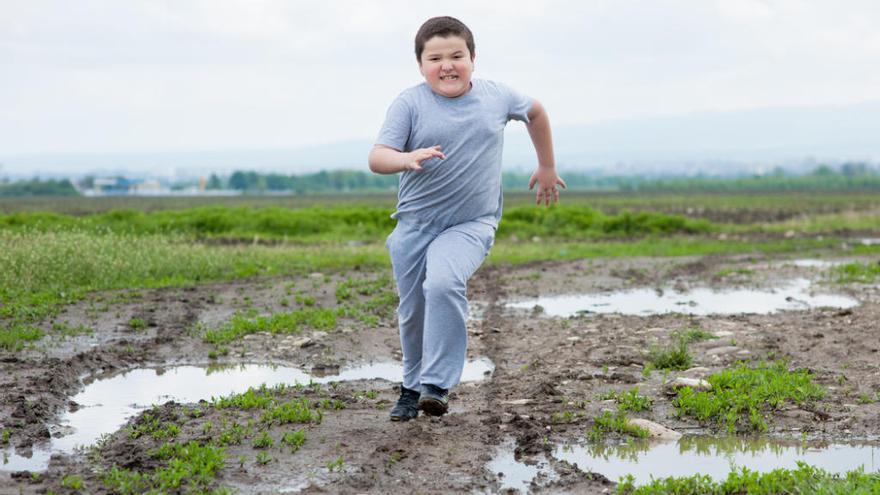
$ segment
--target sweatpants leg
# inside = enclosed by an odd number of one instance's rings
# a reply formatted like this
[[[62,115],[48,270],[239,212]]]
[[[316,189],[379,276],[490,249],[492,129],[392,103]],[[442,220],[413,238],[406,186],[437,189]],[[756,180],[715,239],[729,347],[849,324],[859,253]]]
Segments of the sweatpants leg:
[[[421,384],[432,384],[444,389],[450,389],[459,383],[466,357],[467,337],[466,321],[468,312],[466,293],[468,280],[484,260],[494,240],[494,227],[480,222],[467,222],[449,228],[438,235],[427,248],[425,278],[422,286],[425,300],[425,321],[422,351]]]
[[[389,237],[386,246],[389,251],[399,296],[398,316],[400,341],[403,358],[403,387],[414,390],[419,390],[423,340],[425,302],[422,286],[425,276],[426,256],[427,248],[436,234],[422,232],[413,226],[400,222]]]

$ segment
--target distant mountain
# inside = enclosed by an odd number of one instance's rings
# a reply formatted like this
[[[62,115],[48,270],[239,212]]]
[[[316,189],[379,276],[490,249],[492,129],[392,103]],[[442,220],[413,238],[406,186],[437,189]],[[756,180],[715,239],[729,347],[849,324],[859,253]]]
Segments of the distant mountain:
[[[765,170],[780,165],[788,168],[811,167],[822,161],[837,163],[848,160],[877,161],[880,157],[880,105],[880,101],[848,105],[768,108],[727,112],[703,112],[675,116],[602,122],[584,125],[554,127],[555,150],[560,168],[598,170],[612,174],[713,173],[739,173]],[[0,175],[28,177],[40,172],[43,176],[81,175],[88,172],[142,174],[191,175],[242,170],[278,171],[286,174],[311,172],[323,169],[367,169],[366,156],[373,143],[370,139],[337,142],[295,149],[106,154],[36,155],[0,156]],[[505,167],[513,169],[527,169],[536,162],[527,134],[521,125],[512,125],[506,134]]]

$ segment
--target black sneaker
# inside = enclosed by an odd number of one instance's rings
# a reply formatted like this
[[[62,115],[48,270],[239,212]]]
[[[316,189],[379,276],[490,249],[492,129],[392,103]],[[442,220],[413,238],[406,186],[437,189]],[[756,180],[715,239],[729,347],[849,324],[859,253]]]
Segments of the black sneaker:
[[[390,417],[391,421],[406,421],[418,417],[419,399],[419,392],[401,386],[401,392],[400,397],[396,404],[390,413]]]
[[[429,384],[425,384],[421,386],[421,394],[418,400],[418,408],[422,410],[426,414],[432,416],[441,416],[448,412],[448,390]]]

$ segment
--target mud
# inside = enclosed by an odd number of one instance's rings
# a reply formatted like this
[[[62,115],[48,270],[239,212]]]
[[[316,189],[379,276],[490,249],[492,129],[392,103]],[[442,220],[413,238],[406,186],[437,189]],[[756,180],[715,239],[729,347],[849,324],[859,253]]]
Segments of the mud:
[[[647,348],[669,342],[673,331],[697,326],[720,337],[690,344],[696,363],[706,375],[738,362],[786,358],[792,367],[810,369],[829,394],[811,406],[786,406],[769,418],[767,437],[835,441],[880,441],[880,338],[880,290],[877,286],[834,284],[825,267],[765,256],[712,256],[683,258],[637,258],[535,263],[517,267],[483,267],[470,283],[469,297],[473,302],[468,358],[488,357],[496,367],[490,379],[457,387],[451,395],[451,413],[441,418],[422,417],[406,423],[388,422],[388,411],[399,394],[393,382],[374,380],[343,382],[333,388],[285,390],[285,398],[335,399],[346,407],[325,412],[321,423],[304,425],[308,439],[296,453],[277,447],[268,449],[269,462],[259,463],[250,439],[227,447],[227,462],[216,483],[243,493],[279,493],[500,492],[511,486],[489,467],[501,448],[513,448],[515,462],[545,466],[553,474],[532,479],[527,490],[539,493],[600,493],[613,489],[614,481],[552,457],[557,445],[585,442],[593,418],[614,405],[599,398],[603,393],[635,387],[653,399],[653,410],[635,414],[683,433],[720,435],[715,426],[676,416],[664,386],[663,372],[644,373]],[[229,345],[229,353],[209,360],[210,345],[203,342],[198,329],[219,325],[241,309],[267,314],[298,308],[293,291],[314,296],[316,306],[335,307],[335,287],[347,277],[374,278],[383,274],[349,273],[204,285],[196,287],[97,294],[43,324],[48,334],[54,322],[88,326],[94,332],[69,338],[47,337],[32,349],[14,353],[0,351],[0,428],[12,432],[8,444],[0,448],[25,457],[53,434],[64,434],[58,423],[62,413],[78,406],[70,401],[86,381],[141,367],[269,362],[329,374],[348,364],[400,359],[395,319],[388,315],[372,326],[351,318],[341,318],[336,332],[305,331],[303,335],[252,334]],[[767,289],[794,278],[808,278],[820,292],[854,297],[861,304],[849,309],[822,308],[774,313],[695,316],[679,313],[642,316],[587,314],[569,318],[551,318],[538,311],[505,308],[507,301],[550,295],[605,292],[624,289],[673,287],[682,291],[695,287]],[[93,448],[74,455],[53,455],[45,473],[0,471],[0,493],[42,493],[59,488],[64,475],[81,475],[90,493],[106,493],[99,473],[115,466],[148,471],[159,462],[149,453],[162,443],[148,436],[132,437],[129,430],[144,418],[140,416]],[[207,404],[163,404],[152,413],[181,426],[176,442],[211,439],[206,423],[259,421],[259,412],[218,410]],[[277,439],[287,430],[274,425],[268,432]],[[132,328],[132,318],[144,320],[144,328]]]

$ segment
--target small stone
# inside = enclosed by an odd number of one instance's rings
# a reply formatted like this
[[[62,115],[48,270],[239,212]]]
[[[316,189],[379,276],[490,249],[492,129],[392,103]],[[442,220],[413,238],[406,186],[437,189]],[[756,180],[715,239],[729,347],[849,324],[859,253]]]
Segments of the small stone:
[[[739,350],[739,348],[735,346],[722,346],[706,350],[705,354],[709,356],[718,356],[728,354],[735,352]]]
[[[506,401],[502,401],[501,404],[510,405],[525,405],[533,403],[535,401],[532,399],[525,398],[521,399],[517,399]]]
[[[714,335],[717,338],[723,338],[730,337],[734,335],[734,332],[725,330],[721,330],[714,332],[713,336]]]
[[[323,279],[324,275],[323,273],[319,272],[314,272],[309,274],[309,278],[316,279]]]
[[[789,230],[785,232],[784,237],[787,238],[792,238],[795,236],[795,232],[793,230]]]
[[[650,438],[666,440],[676,440],[682,437],[682,434],[659,424],[643,419],[635,418],[628,421],[628,425],[639,427],[647,430]]]
[[[314,340],[308,337],[302,337],[304,338],[297,339],[290,343],[293,347],[304,348],[311,346],[315,344]]]
[[[684,387],[689,387],[696,391],[707,391],[712,389],[711,384],[705,380],[692,378],[677,377],[666,384],[669,389],[674,390]]]
[[[711,373],[711,369],[704,367],[694,367],[689,369],[682,372],[682,374],[689,378],[701,378],[706,376]]]
[[[581,337],[573,336],[571,337],[567,337],[569,338],[565,339],[571,342],[577,342],[582,340],[582,338]]]
[[[746,349],[742,349],[742,350],[736,352],[736,355],[739,356],[746,356],[751,354],[751,352],[750,351]]]

